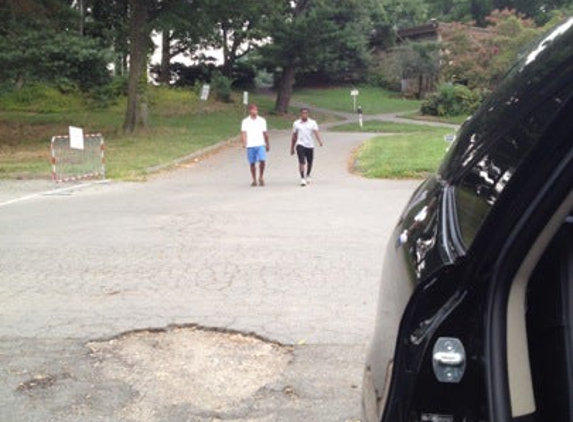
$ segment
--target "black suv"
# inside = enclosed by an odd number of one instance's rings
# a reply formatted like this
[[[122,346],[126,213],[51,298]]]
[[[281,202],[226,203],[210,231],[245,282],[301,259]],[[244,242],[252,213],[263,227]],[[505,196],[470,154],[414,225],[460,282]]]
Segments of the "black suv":
[[[510,422],[573,422],[573,17],[551,31],[517,62],[497,90],[459,130],[440,169],[417,189],[400,219],[387,248],[381,285],[375,332],[367,358],[363,382],[363,422]]]

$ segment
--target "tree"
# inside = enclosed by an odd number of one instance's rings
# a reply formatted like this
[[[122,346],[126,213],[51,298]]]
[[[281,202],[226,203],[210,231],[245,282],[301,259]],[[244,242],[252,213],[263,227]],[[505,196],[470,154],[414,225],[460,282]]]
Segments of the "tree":
[[[381,4],[386,14],[394,25],[400,27],[409,27],[419,25],[427,22],[429,6],[426,0],[406,0],[398,2],[391,0],[385,0]]]
[[[439,74],[439,44],[434,42],[414,42],[404,44],[394,49],[394,62],[397,68],[397,72],[401,75],[402,80],[408,80],[417,79],[417,90],[416,94],[417,98],[422,98],[425,92],[424,83],[425,78],[435,82]]]
[[[0,70],[0,81],[11,83],[18,89],[28,82],[43,82],[61,85],[76,85],[85,92],[108,82],[110,76],[106,66],[110,58],[107,48],[96,40],[81,36],[78,30],[70,31],[70,27],[78,27],[78,16],[64,0],[24,0],[17,2],[8,0],[0,11],[0,60],[3,65]]]
[[[124,132],[133,132],[138,124],[147,125],[147,103],[145,97],[146,74],[147,56],[147,49],[149,45],[149,5],[147,1],[139,0],[129,0],[130,22],[129,43],[129,67],[128,90],[128,102],[123,127]]]
[[[463,24],[456,24],[444,28],[442,35],[445,46],[443,50],[441,74],[447,82],[461,82],[472,88],[478,88],[493,89],[508,70],[510,66],[515,60],[520,49],[546,30],[542,27],[536,27],[532,20],[521,17],[514,11],[504,10],[506,11],[495,11],[486,19],[490,26],[486,30],[476,31]]]
[[[171,64],[171,60],[176,56],[183,53],[190,55],[197,51],[201,47],[204,37],[210,34],[214,25],[204,4],[205,0],[164,0],[155,20],[152,24],[154,29],[161,33],[161,61],[157,75],[157,81],[164,84],[168,84],[172,81]]]
[[[110,47],[114,55],[113,61],[115,74],[120,75],[127,75],[127,59],[129,52],[128,38],[129,34],[129,27],[128,4],[128,0],[84,0],[84,6],[86,9],[86,22],[84,32],[86,36],[100,40],[101,44]]]
[[[282,114],[287,112],[297,72],[311,71],[321,68],[340,71],[351,72],[357,66],[364,65],[367,60],[368,40],[372,27],[365,12],[365,2],[354,0],[315,1],[305,0],[290,1],[284,0],[281,8],[277,8],[269,17],[266,24],[271,37],[271,42],[261,47],[260,51],[263,61],[270,70],[279,72],[275,110]]]

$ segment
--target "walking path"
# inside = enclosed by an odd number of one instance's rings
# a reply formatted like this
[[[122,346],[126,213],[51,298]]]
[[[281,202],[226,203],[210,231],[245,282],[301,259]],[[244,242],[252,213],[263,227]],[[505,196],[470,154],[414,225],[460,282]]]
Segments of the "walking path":
[[[363,114],[363,121],[378,121],[396,123],[440,127],[446,127],[454,129],[460,127],[458,125],[447,123],[412,119],[401,117],[404,114],[409,112],[402,112],[398,113],[374,114]],[[335,127],[349,123],[356,123],[358,120],[358,115],[355,113],[333,110],[312,106],[301,102],[293,101],[293,105],[300,107],[309,107],[314,112],[329,114],[337,116],[343,120],[340,121],[324,123],[320,125],[320,129],[331,129]]]

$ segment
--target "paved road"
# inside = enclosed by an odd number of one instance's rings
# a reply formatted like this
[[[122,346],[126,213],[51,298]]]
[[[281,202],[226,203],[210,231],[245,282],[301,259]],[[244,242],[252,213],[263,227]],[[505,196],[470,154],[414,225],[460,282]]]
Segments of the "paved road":
[[[271,146],[265,187],[250,188],[250,178],[243,151],[236,142],[194,163],[181,165],[177,170],[157,175],[145,183],[109,183],[7,203],[18,195],[4,192],[0,206],[0,404],[5,420],[125,420],[135,420],[119,412],[129,402],[142,398],[135,385],[123,390],[94,369],[86,356],[86,344],[93,340],[110,338],[127,331],[190,324],[251,333],[284,345],[292,345],[293,360],[277,377],[268,395],[240,402],[240,412],[219,417],[226,420],[350,421],[359,418],[359,386],[365,349],[373,324],[383,249],[396,218],[418,181],[367,180],[347,172],[351,153],[370,135],[324,133],[325,147],[317,150],[315,174],[311,186],[299,187],[295,158],[288,155],[289,133],[271,133]],[[216,412],[188,410],[193,397],[174,403],[159,399],[156,406],[170,409],[169,413],[151,412],[147,420],[219,420]],[[100,397],[99,405],[79,406],[74,390],[86,393],[81,397]],[[32,394],[22,394],[23,386],[43,387]]]

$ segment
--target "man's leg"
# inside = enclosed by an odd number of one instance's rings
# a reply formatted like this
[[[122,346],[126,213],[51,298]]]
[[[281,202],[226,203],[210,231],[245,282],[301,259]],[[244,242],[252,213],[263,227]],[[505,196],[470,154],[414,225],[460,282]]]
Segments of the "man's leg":
[[[252,177],[252,182],[251,186],[256,186],[256,166],[253,162],[253,164],[250,164],[250,169]]]
[[[264,186],[265,184],[264,179],[265,161],[260,161],[259,166],[259,184],[260,186]]]
[[[299,163],[299,171],[301,179],[304,179],[305,177],[306,158],[305,157],[305,148],[298,144],[296,150]]]
[[[314,153],[314,149],[312,148],[307,148],[306,151],[306,159],[307,165],[306,174],[307,178],[310,177],[312,169],[313,163]]]

